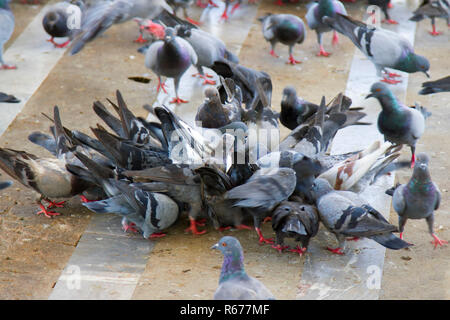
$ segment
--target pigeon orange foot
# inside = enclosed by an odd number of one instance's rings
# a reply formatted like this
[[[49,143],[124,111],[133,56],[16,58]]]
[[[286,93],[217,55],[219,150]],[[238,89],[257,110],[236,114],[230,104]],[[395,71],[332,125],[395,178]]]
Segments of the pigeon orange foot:
[[[290,247],[288,246],[283,246],[279,244],[277,245],[272,245],[271,247],[275,249],[280,253],[283,253],[283,249],[284,250],[288,248]]]
[[[151,234],[149,238],[152,239],[157,238],[161,238],[166,236],[166,234],[162,232],[158,232],[160,233],[155,233]]]
[[[438,245],[443,246],[444,244],[448,244],[448,241],[439,239],[436,235],[433,234],[432,237],[433,235],[434,240],[430,242],[434,245],[434,249],[436,249]]]
[[[4,65],[0,66],[0,70],[12,70],[17,69],[17,67],[13,65],[9,65],[3,64]]]
[[[297,246],[295,249],[291,249],[288,251],[293,252],[300,254],[298,255],[302,256],[307,250],[307,248],[303,248],[297,245]]]
[[[174,99],[170,101],[171,104],[175,104],[188,103],[189,101],[181,99],[182,98],[176,97],[174,98],[172,98]]]
[[[303,62],[299,60],[295,60],[295,58],[291,55],[290,54],[289,59],[286,63],[286,64],[290,64],[293,65],[302,63]]]
[[[275,50],[272,50],[268,53],[270,53],[270,55],[276,58],[280,57],[273,51]]]
[[[49,211],[47,207],[46,209],[45,206],[40,203],[39,202],[39,206],[41,209],[40,211],[35,214],[40,215],[42,212],[47,218],[51,218],[52,216],[56,216],[60,215],[60,213],[52,211]]]
[[[184,230],[186,231],[184,232],[192,232],[193,235],[201,235],[206,233],[206,230],[200,231],[197,228],[197,226],[205,226],[205,224],[206,220],[202,219],[198,221],[192,218],[189,218],[190,222],[190,226]]]
[[[128,223],[124,222],[123,224],[122,222],[122,228],[124,231],[125,232],[132,231],[130,232],[138,233],[138,230],[134,227],[137,226],[133,223]]]
[[[274,242],[273,238],[264,238],[260,229],[259,228],[255,228],[256,231],[259,237],[259,243],[262,244],[273,244]]]
[[[335,254],[344,255],[344,252],[342,252],[342,248],[338,247],[339,248],[331,248],[327,247],[327,250]]]
[[[145,43],[149,41],[145,39],[144,39],[141,33],[138,38],[133,41],[136,43]]]
[[[391,19],[385,19],[381,21],[383,22],[382,23],[390,24],[395,25],[399,23],[395,20]]]
[[[63,208],[66,201],[56,202],[52,201],[48,199],[44,199],[45,201],[49,203],[48,207],[47,207],[48,209],[56,207]]]
[[[324,46],[320,46],[320,50],[318,54],[316,55],[320,57],[321,56],[327,57],[331,54],[330,53],[325,51],[323,47]]]

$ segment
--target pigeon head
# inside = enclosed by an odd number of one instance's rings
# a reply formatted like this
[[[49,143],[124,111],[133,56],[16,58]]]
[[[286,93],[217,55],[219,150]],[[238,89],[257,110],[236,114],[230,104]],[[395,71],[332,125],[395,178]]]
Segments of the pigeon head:
[[[52,25],[56,24],[59,20],[60,19],[60,15],[56,12],[52,11],[52,12],[47,13],[45,17],[48,25]]]
[[[219,93],[217,89],[218,88],[213,87],[209,87],[205,89],[204,93],[205,97],[207,100],[220,101]]]
[[[414,167],[414,171],[413,175],[417,177],[418,178],[426,176],[428,176],[428,169],[429,157],[427,154],[423,153],[418,153],[416,157],[416,162]]]
[[[219,242],[212,246],[211,249],[218,249],[223,253],[224,257],[219,283],[227,280],[236,275],[245,274],[244,266],[243,261],[243,250],[241,245],[239,241],[234,237],[228,236],[220,238]]]
[[[163,39],[166,33],[165,28],[161,25],[157,23],[155,23],[150,20],[146,20],[143,22],[141,22],[140,29],[148,32],[152,35],[156,37],[158,39]]]
[[[312,185],[310,192],[311,192],[311,195],[316,202],[320,197],[321,197],[332,191],[333,189],[330,184],[327,180],[321,178],[317,178]]]
[[[286,107],[290,107],[294,101],[296,99],[297,95],[295,88],[292,86],[288,86],[283,89],[282,98],[282,107],[285,103],[286,105]]]
[[[419,55],[415,55],[415,60],[414,58],[415,66],[417,71],[422,72],[429,78],[431,78],[430,77],[427,71],[429,70],[430,66],[430,64],[427,58],[423,56]]]
[[[370,90],[371,92],[370,94],[366,96],[366,100],[367,99],[371,97],[379,99],[381,97],[388,95],[392,95],[392,93],[389,88],[385,84],[381,82],[377,82],[372,85]]]

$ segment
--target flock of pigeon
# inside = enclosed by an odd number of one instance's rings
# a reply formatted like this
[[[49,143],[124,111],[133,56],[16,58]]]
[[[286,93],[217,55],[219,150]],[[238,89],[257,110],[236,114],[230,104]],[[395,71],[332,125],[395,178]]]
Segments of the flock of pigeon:
[[[395,85],[399,76],[388,69],[411,73],[428,71],[430,67],[427,58],[414,53],[413,46],[399,34],[349,17],[343,4],[336,0],[320,0],[309,5],[306,17],[308,27],[316,32],[319,48],[318,56],[329,56],[322,44],[322,33],[334,31],[333,42],[338,42],[338,32],[349,38],[374,64],[381,81],[373,84],[367,98],[376,98],[382,109],[378,118],[378,129],[385,139],[384,143],[376,141],[365,149],[345,154],[329,155],[328,150],[338,130],[348,126],[369,124],[360,120],[366,115],[360,108],[352,107],[352,100],[341,93],[327,103],[323,97],[318,105],[299,98],[293,86],[284,87],[280,114],[271,109],[272,81],[266,72],[244,67],[220,39],[198,27],[199,23],[189,17],[187,10],[194,0],[107,0],[86,2],[80,1],[60,2],[50,7],[43,20],[43,26],[55,47],[68,47],[71,55],[78,53],[112,25],[134,19],[138,22],[140,37],[135,41],[148,43],[138,51],[145,53],[145,64],[158,78],[158,89],[167,93],[162,77],[174,78],[175,96],[171,102],[177,104],[188,102],[177,95],[181,78],[192,64],[206,87],[204,101],[198,108],[195,121],[202,126],[194,128],[165,106],[143,106],[158,119],[152,122],[136,116],[130,111],[121,93],[117,90],[116,101],[109,100],[109,108],[99,101],[94,102],[93,111],[104,122],[91,129],[93,136],[64,126],[57,105],[51,117],[50,134],[35,131],[27,138],[51,153],[51,157],[41,158],[24,151],[0,148],[0,168],[17,181],[39,193],[39,212],[50,218],[60,214],[52,209],[65,205],[53,199],[80,196],[84,206],[96,213],[113,213],[121,216],[124,231],[141,232],[144,238],[158,238],[186,212],[190,222],[186,231],[199,236],[207,231],[200,228],[210,221],[216,229],[251,229],[248,224],[252,222],[260,244],[269,244],[279,252],[288,251],[303,255],[307,250],[310,239],[317,234],[320,222],[337,237],[338,246],[327,250],[337,254],[345,254],[345,241],[369,238],[389,249],[398,250],[412,245],[402,239],[407,219],[426,219],[435,248],[448,242],[438,238],[433,229],[433,212],[439,208],[441,193],[429,174],[429,157],[424,153],[415,153],[416,144],[425,130],[425,119],[431,114],[421,105],[406,106],[395,97],[387,84]],[[215,299],[274,299],[263,283],[245,274],[242,247],[235,237],[223,237],[213,248],[223,252],[224,262]],[[292,48],[305,40],[306,28],[302,18],[289,14],[268,14],[260,18],[263,36],[271,45],[270,54],[276,58],[275,45],[281,43],[289,47],[289,64],[300,63],[293,57]],[[399,217],[398,227],[390,223],[358,194],[384,174],[411,166],[413,170],[410,181],[385,191],[393,197],[393,206]],[[439,34],[435,28],[435,18],[450,19],[447,0],[426,1],[413,13],[412,21],[431,18],[434,36]],[[14,17],[6,0],[0,0],[0,69],[16,68],[3,62],[1,53],[14,28]],[[427,94],[450,91],[450,76],[433,82],[425,82],[420,93]],[[68,29],[69,8],[76,5],[82,13],[81,29]],[[388,15],[389,0],[369,0],[369,4],[379,5],[385,15],[387,23],[398,23]],[[262,236],[261,223],[271,221],[276,240]],[[412,154],[410,162],[396,161],[404,144],[409,146]],[[292,131],[280,143],[273,144],[279,135],[279,122]],[[267,133],[267,144],[250,138],[253,132]],[[19,102],[14,96],[0,92],[0,102]],[[220,83],[216,84],[205,71],[205,66],[219,75]],[[300,243],[294,249],[286,245],[284,238],[291,238]],[[179,8],[183,9],[186,21],[175,15]],[[54,38],[69,37],[69,41],[58,44]],[[0,190],[10,186],[12,181],[0,183]],[[229,0],[222,19],[228,19]],[[232,8],[230,14],[239,8],[240,0]],[[207,6],[216,6],[213,0],[209,0]],[[206,5],[199,0],[196,5]]]

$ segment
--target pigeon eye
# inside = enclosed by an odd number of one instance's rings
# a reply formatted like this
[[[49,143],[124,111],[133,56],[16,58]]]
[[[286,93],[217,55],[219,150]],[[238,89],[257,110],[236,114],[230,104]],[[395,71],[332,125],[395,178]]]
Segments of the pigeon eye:
[[[374,91],[379,92],[382,90],[379,88],[378,88]]]
[[[223,247],[226,247],[227,245],[224,241],[222,244]]]

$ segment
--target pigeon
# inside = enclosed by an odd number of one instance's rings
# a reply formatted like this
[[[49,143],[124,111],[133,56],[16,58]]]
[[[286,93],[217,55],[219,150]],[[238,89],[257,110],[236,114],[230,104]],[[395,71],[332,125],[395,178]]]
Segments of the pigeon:
[[[172,10],[165,0],[113,0],[109,1],[101,1],[91,6],[85,11],[83,21],[81,28],[77,33],[70,50],[70,55],[73,55],[82,50],[86,43],[92,41],[104,32],[114,24],[128,21],[134,18],[147,18],[151,19],[157,16],[164,10],[172,12]]]
[[[213,85],[216,84],[214,80],[209,80],[212,76],[204,72],[203,67],[207,67],[210,68],[216,60],[224,59],[232,61],[237,63],[239,60],[234,54],[227,50],[225,44],[219,39],[207,32],[197,28],[190,27],[185,24],[175,27],[178,36],[183,38],[192,46],[198,57],[196,65],[199,74],[192,75],[198,77],[204,80],[203,85],[209,84]]]
[[[241,90],[242,94],[242,101],[245,105],[246,109],[260,109],[267,105],[270,105],[272,94],[272,82],[269,74],[263,71],[258,71],[248,68],[236,63],[222,59],[222,60],[215,61],[211,69],[225,79],[230,77]],[[259,81],[262,88],[268,101],[269,102],[265,105],[261,102],[257,82]]]
[[[66,140],[63,132],[56,125],[56,158],[40,158],[32,154],[22,151],[6,148],[0,148],[0,167],[9,175],[26,187],[31,188],[41,195],[37,202],[41,210],[37,214],[42,213],[49,218],[60,214],[49,210],[54,207],[62,207],[65,201],[57,202],[50,200],[50,198],[66,198],[80,194],[94,185],[85,181],[70,173],[66,168],[66,163],[73,161],[73,155],[66,145]],[[55,122],[59,123],[59,110],[55,106],[54,111]],[[50,204],[47,208],[42,204],[42,199]]]
[[[316,31],[318,43],[319,43],[320,50],[317,56],[321,56],[328,57],[331,53],[325,51],[322,44],[322,35],[324,32],[328,32],[332,30],[329,25],[323,22],[323,17],[327,16],[330,17],[334,17],[338,14],[348,15],[344,6],[340,1],[334,0],[319,0],[319,2],[314,2],[308,7],[307,12],[305,17],[309,28]],[[335,46],[338,42],[338,37],[336,31],[333,31],[333,38],[332,42]]]
[[[396,144],[407,144],[411,149],[412,154],[411,161],[411,167],[413,167],[415,162],[415,150],[416,144],[422,135],[425,129],[425,119],[428,115],[426,109],[422,107],[417,109],[408,107],[404,105],[395,97],[391,91],[385,84],[379,82],[373,84],[371,88],[371,94],[367,95],[365,99],[372,97],[377,98],[382,108],[382,110],[378,117],[378,130],[384,135],[384,139]]]
[[[0,103],[19,103],[20,101],[15,96],[11,95],[1,92],[0,93]]]
[[[198,107],[197,113],[195,119],[197,125],[206,128],[219,128],[227,125],[233,122],[240,121],[241,119],[241,114],[240,105],[237,105],[230,103],[223,105],[220,99],[218,90],[214,87],[208,87],[204,92],[206,98],[204,103]]]
[[[291,130],[293,130],[299,125],[303,123],[314,114],[317,112],[319,106],[304,100],[297,96],[297,92],[293,86],[288,86],[283,89],[281,104],[280,121],[283,125]]]
[[[247,275],[244,266],[244,259],[242,247],[240,243],[235,237],[225,236],[220,239],[211,249],[216,249],[221,251],[225,255],[219,280],[219,285],[214,294],[214,300],[275,300],[273,294],[258,280]]]
[[[378,177],[389,172],[410,166],[409,162],[394,162],[400,155],[401,145],[397,146],[387,142],[381,145],[380,141],[376,141],[373,145],[368,148],[369,152],[363,156],[357,155],[346,159],[319,175],[319,178],[326,179],[335,190],[347,190],[359,193],[363,191],[369,184],[373,184]]]
[[[270,54],[275,57],[278,57],[274,50],[277,43],[280,42],[289,47],[289,58],[287,63],[294,65],[301,62],[293,58],[292,50],[295,44],[301,44],[304,40],[306,36],[306,29],[303,20],[297,16],[290,14],[269,14],[257,19],[262,22],[263,34],[265,40],[271,43],[271,49]]]
[[[245,212],[239,207],[233,207],[233,201],[225,198],[226,192],[234,187],[233,186],[230,177],[221,170],[214,166],[205,166],[193,170],[200,176],[202,187],[201,186],[203,203],[206,210],[208,217],[212,221],[215,228],[221,231],[226,230],[232,227],[236,229],[252,229],[244,223],[248,221],[251,216],[249,213]]]
[[[409,73],[422,72],[429,78],[428,72],[430,64],[427,58],[414,53],[414,49],[410,42],[404,37],[398,33],[385,29],[370,26],[360,21],[354,20],[347,16],[341,14],[337,14],[333,17],[327,16],[323,18],[323,22],[334,29],[348,37],[374,65],[377,72],[377,76],[382,77],[382,72],[385,73],[381,81],[391,84],[395,84],[402,81],[393,79],[400,76],[397,74],[388,72],[386,68],[393,69]]]
[[[423,87],[419,93],[419,94],[424,95],[435,93],[444,92],[450,92],[450,76],[449,76],[442,78],[435,81],[424,82],[421,87]]]
[[[368,0],[368,4],[371,5],[375,5],[379,7],[382,11],[386,19],[382,20],[383,23],[394,24],[398,24],[398,22],[390,18],[390,16],[388,12],[389,4],[390,4],[390,0]],[[375,17],[374,19],[374,14],[373,12],[372,24],[375,24],[376,22]]]
[[[276,239],[275,243],[272,247],[280,252],[290,247],[284,245],[284,238],[293,238],[297,241],[301,241],[301,247],[297,245],[296,249],[289,249],[290,252],[295,252],[300,254],[300,256],[306,252],[310,239],[316,235],[319,229],[319,218],[317,210],[314,206],[305,204],[300,201],[282,201],[274,211],[272,217],[272,227],[276,234]]]
[[[256,163],[260,168],[290,168],[294,170],[296,175],[295,195],[300,196],[306,203],[313,203],[313,199],[311,198],[310,189],[315,179],[323,170],[320,161],[309,157],[299,152],[289,150],[287,151],[280,151],[272,152],[259,159]]]
[[[437,185],[432,181],[429,170],[429,158],[427,154],[420,152],[417,156],[417,162],[414,168],[411,179],[405,184],[398,185],[393,193],[393,206],[398,215],[400,238],[402,239],[405,225],[408,219],[426,219],[430,233],[434,240],[432,242],[435,248],[439,245],[441,246],[449,242],[439,239],[434,232],[434,211],[439,209],[441,198],[441,193]]]
[[[232,163],[232,150],[234,145],[235,137],[227,133],[223,133],[217,129],[206,129],[200,132],[191,127],[165,106],[161,106],[154,109],[155,114],[161,122],[161,127],[168,146],[169,158],[175,163],[190,164],[197,165],[214,164],[226,171],[229,169]]]
[[[337,254],[344,254],[346,237],[354,237],[350,240],[355,240],[363,237],[371,239],[377,242],[383,246],[390,249],[397,250],[405,248],[411,245],[395,236],[392,232],[398,232],[397,227],[391,224],[375,209],[366,203],[355,193],[348,191],[335,191],[331,186],[327,180],[318,178],[314,183],[311,190],[319,213],[320,219],[327,229],[335,235],[339,243],[338,248],[326,248],[330,251]]]
[[[200,235],[206,233],[206,230],[199,231],[196,226],[202,226],[205,224],[199,219],[204,217],[202,205],[200,178],[193,170],[190,165],[170,164],[169,165],[137,171],[124,171],[122,174],[127,177],[132,178],[134,182],[140,189],[147,191],[157,192],[166,194],[181,205],[188,204],[189,208],[188,213],[190,225],[184,232],[192,232],[193,235]]]
[[[16,66],[6,64],[3,59],[3,51],[5,43],[10,39],[14,30],[15,25],[15,21],[14,16],[10,8],[9,4],[10,0],[0,0],[0,70],[16,69]]]
[[[72,3],[67,1],[62,1],[49,6],[45,14],[42,22],[44,29],[52,38],[47,41],[52,43],[56,48],[65,48],[70,42],[72,38],[73,34],[73,29],[70,29],[68,25],[68,19],[71,13],[73,15]],[[54,38],[63,38],[68,36],[69,38],[66,42],[59,44],[54,41]],[[81,12],[85,9],[83,1],[79,0],[74,3],[80,8]]]
[[[174,79],[175,91],[176,97],[169,103],[175,103],[177,104],[189,102],[178,97],[178,90],[180,79],[190,66],[197,64],[197,55],[191,45],[185,40],[175,35],[175,30],[171,28],[166,28],[165,33],[164,40],[160,40],[152,43],[147,50],[145,58],[145,63],[146,67],[152,70],[158,77],[158,83],[157,92],[161,89],[166,93],[165,84],[161,82],[161,76],[169,77]]]
[[[437,18],[442,18],[446,19],[448,24],[450,25],[450,3],[446,0],[423,0],[419,7],[413,12],[413,16],[408,20],[417,22],[422,20],[425,18],[429,18],[431,21],[432,29],[429,33],[433,36],[439,35],[443,32],[436,31],[435,20]]]
[[[234,201],[233,206],[242,208],[247,211],[253,216],[254,226],[256,232],[259,238],[259,243],[273,243],[272,239],[266,239],[262,234],[260,227],[262,220],[271,216],[274,208],[280,203],[288,199],[294,191],[296,186],[296,175],[294,170],[289,168],[264,168],[255,172],[245,183],[230,190],[226,193],[225,198]]]
[[[171,198],[163,194],[150,192],[139,189],[131,184],[125,183],[119,180],[109,179],[108,184],[110,188],[117,188],[117,195],[103,200],[85,203],[82,204],[92,211],[100,213],[115,213],[123,216],[122,225],[127,229],[135,230],[134,226],[141,230],[145,239],[159,238],[166,235],[162,232],[171,226],[178,220],[179,214],[179,207]]]

